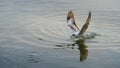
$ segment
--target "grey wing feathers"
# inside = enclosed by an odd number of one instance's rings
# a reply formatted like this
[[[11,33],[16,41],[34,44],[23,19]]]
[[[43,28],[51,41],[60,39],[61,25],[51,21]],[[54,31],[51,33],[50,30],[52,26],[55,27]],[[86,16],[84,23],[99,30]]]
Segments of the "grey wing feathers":
[[[83,33],[85,33],[89,25],[91,18],[91,11],[89,11],[88,17],[85,24],[83,26],[81,30],[80,31],[79,35],[83,35]]]

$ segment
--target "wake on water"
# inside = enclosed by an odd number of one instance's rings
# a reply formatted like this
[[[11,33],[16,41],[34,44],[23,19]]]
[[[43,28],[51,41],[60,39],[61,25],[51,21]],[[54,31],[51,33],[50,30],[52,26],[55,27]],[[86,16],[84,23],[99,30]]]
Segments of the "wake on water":
[[[93,32],[87,32],[83,35],[72,35],[71,38],[73,41],[81,40],[92,39],[96,37],[94,36],[99,36],[101,35]]]

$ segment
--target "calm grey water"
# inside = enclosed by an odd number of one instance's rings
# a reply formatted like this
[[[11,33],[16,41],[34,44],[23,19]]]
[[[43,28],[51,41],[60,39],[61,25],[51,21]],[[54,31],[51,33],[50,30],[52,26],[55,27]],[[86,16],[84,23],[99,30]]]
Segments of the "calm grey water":
[[[89,68],[107,68],[105,67],[114,68],[118,68],[120,67],[119,63],[120,63],[120,24],[120,13],[119,0],[109,1],[111,0],[102,0],[98,1],[94,0],[71,0],[67,1],[63,0],[0,0],[0,68]],[[72,46],[73,43],[70,39],[71,32],[66,23],[66,17],[68,10],[73,10],[74,14],[75,14],[76,22],[80,28],[81,28],[85,21],[90,10],[92,13],[92,19],[90,23],[90,25],[87,31],[88,32],[92,32],[98,34],[95,38],[86,40],[85,43],[80,44],[84,46],[82,46],[76,45]]]

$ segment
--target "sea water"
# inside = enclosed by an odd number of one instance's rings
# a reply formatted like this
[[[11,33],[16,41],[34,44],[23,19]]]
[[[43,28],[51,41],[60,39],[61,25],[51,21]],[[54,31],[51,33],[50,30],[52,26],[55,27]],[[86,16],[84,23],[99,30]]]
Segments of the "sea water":
[[[94,0],[0,0],[0,68],[89,68],[108,68],[106,67],[113,68],[118,68],[120,67],[119,63],[120,63],[120,14],[119,0],[102,0],[98,1]],[[72,33],[71,32],[71,31],[67,25],[66,21],[66,17],[69,10],[73,10],[75,17],[76,23],[80,29],[85,22],[88,15],[88,12],[91,11],[92,15],[91,21],[89,26],[87,30],[87,32],[92,32],[96,34],[97,34],[94,38],[81,41],[80,40],[76,42],[71,41],[70,37]]]

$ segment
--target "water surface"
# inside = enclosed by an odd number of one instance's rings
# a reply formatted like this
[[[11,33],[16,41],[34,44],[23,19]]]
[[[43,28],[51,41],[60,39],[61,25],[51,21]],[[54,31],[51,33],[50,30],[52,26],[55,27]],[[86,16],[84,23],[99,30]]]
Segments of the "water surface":
[[[59,0],[61,1],[55,0],[10,0],[12,1],[6,0],[0,0],[0,67],[3,68],[81,68],[108,68],[106,67],[113,68],[119,68],[120,58],[120,25],[119,21],[120,15],[119,7],[117,7],[119,2],[118,0],[114,0],[114,2],[110,1],[109,0],[109,4],[107,4],[108,0],[103,1],[103,0],[99,1],[91,0],[86,1],[82,0],[78,0],[74,1],[73,0],[69,1]],[[70,38],[71,34],[71,32],[66,23],[66,17],[67,13],[70,9],[74,11],[76,22],[80,28],[81,28],[85,21],[87,17],[89,10],[91,10],[92,14],[92,19],[90,23],[90,25],[87,31],[88,32],[92,32],[98,34],[95,38],[90,39],[86,40],[81,43],[73,44],[76,42],[72,42]]]

